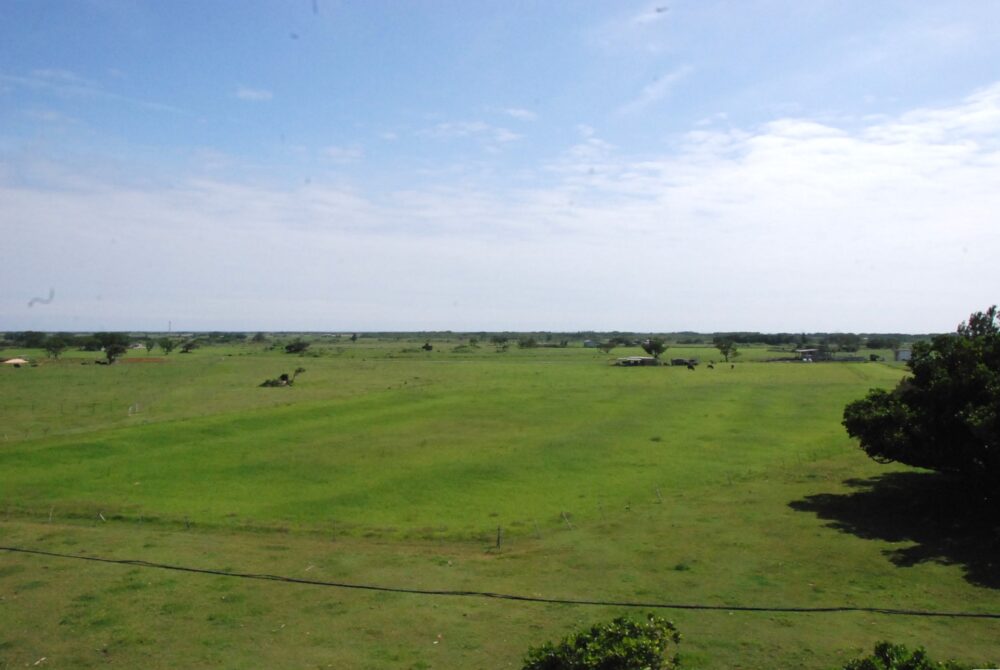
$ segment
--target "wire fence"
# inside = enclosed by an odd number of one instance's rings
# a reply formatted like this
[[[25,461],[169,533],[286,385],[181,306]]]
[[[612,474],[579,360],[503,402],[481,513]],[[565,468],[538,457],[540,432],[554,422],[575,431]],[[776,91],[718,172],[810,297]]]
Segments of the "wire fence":
[[[801,614],[840,613],[858,612],[897,616],[999,620],[1000,613],[959,611],[947,611],[889,608],[873,606],[839,606],[817,607],[738,605],[719,605],[696,603],[677,603],[650,601],[621,601],[581,598],[555,598],[470,590],[438,590],[317,580],[267,574],[230,571],[159,563],[134,559],[117,559],[88,555],[71,554],[18,547],[0,546],[0,550],[14,553],[181,572],[285,583],[309,586],[417,595],[424,596],[479,598],[532,603],[652,609]]]

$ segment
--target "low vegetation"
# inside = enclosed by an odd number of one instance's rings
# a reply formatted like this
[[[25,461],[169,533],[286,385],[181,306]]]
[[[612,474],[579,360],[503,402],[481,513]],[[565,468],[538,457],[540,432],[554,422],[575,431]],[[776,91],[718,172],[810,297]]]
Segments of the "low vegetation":
[[[672,622],[650,614],[645,621],[638,622],[621,616],[606,624],[599,624],[565,638],[556,644],[547,643],[528,651],[522,670],[668,670],[681,667],[675,650],[682,637]]]
[[[875,645],[874,652],[869,656],[853,660],[844,666],[844,670],[972,670],[973,665],[965,664],[954,661],[936,662],[930,659],[926,651],[922,647],[912,651],[905,646],[882,641]],[[980,664],[979,668],[996,667],[992,664]]]
[[[848,612],[804,615],[728,611],[733,605],[874,606],[930,610],[1000,611],[1000,587],[990,527],[948,515],[952,507],[936,503],[937,474],[901,464],[878,465],[857,449],[839,424],[843,407],[873,388],[893,389],[907,372],[899,363],[763,363],[792,353],[740,342],[740,363],[726,366],[613,368],[599,350],[536,332],[537,347],[509,346],[518,336],[437,334],[309,336],[309,370],[285,393],[256,386],[288,366],[287,332],[260,340],[200,334],[201,347],[184,356],[127,352],[114,366],[94,366],[95,353],[72,344],[56,359],[20,344],[0,351],[0,358],[25,356],[38,367],[0,366],[0,544],[61,553],[290,576],[304,580],[613,601],[703,603],[724,609],[670,613],[686,640],[677,653],[684,668],[795,668],[830,670],[887,638],[942,658],[996,658],[996,622],[978,619],[920,619]],[[629,614],[624,608],[440,597],[267,582],[3,552],[0,568],[0,668],[45,665],[68,667],[343,667],[398,668],[521,667],[528,646]],[[697,343],[670,342],[671,357],[708,360],[717,351],[705,336]],[[643,335],[603,334],[593,342],[615,341],[621,356],[641,355]]]

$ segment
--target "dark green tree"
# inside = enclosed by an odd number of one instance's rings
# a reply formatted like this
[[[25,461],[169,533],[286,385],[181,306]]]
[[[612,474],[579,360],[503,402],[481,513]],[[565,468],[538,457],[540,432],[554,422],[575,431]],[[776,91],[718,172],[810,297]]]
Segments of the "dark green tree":
[[[921,647],[912,652],[902,645],[898,645],[883,641],[876,644],[872,655],[851,661],[844,666],[844,670],[970,670],[973,666],[966,664],[961,664],[954,661],[938,662],[932,661],[927,655],[926,651]],[[996,667],[990,664],[983,664],[976,667]]]
[[[733,338],[729,337],[718,336],[713,339],[713,343],[723,357],[726,362],[729,362],[731,358],[735,358],[740,355],[735,342]]]
[[[650,614],[645,622],[638,622],[625,618],[616,618],[611,623],[595,625],[588,629],[566,637],[557,644],[547,643],[539,647],[530,649],[524,660],[523,670],[667,670],[681,667],[676,654],[676,647],[681,637],[674,625],[670,622]]]
[[[859,440],[861,448],[871,457],[881,462],[896,461],[910,465],[959,474],[979,483],[1000,483],[1000,330],[997,309],[995,305],[986,311],[972,314],[967,322],[959,325],[957,333],[933,337],[931,342],[918,342],[913,345],[912,358],[907,364],[911,373],[892,391],[873,388],[865,398],[848,404],[844,409],[843,423],[849,435]]]
[[[868,338],[865,346],[870,349],[897,349],[899,345],[899,340],[893,338],[876,336]]]
[[[658,359],[661,354],[668,348],[664,338],[655,337],[653,338],[649,338],[642,342],[641,347],[648,355]]]
[[[66,341],[60,335],[51,335],[44,341],[44,347],[49,357],[56,359],[60,356],[67,347]]]
[[[196,339],[191,339],[184,342],[181,346],[181,353],[184,354],[190,353],[195,349],[199,348],[200,344]]]
[[[177,344],[176,340],[168,337],[163,337],[158,341],[159,345],[164,351],[165,354],[168,355],[176,348]]]
[[[130,341],[129,337],[125,333],[115,332],[103,332],[99,333],[95,333],[94,337],[100,345],[104,352],[108,364],[112,364],[127,352]]]
[[[285,352],[291,354],[302,354],[310,347],[310,343],[301,339],[297,339],[285,345]]]
[[[45,333],[36,331],[24,331],[26,332],[12,334],[11,337],[18,345],[28,348],[44,348],[46,337]]]

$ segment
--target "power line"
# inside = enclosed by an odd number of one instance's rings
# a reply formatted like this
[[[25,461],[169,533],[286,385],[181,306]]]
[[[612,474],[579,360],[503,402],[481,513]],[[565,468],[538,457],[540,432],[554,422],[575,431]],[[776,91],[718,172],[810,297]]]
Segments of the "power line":
[[[458,590],[434,590],[315,580],[276,575],[227,571],[166,564],[134,559],[113,559],[104,557],[69,554],[16,547],[0,546],[0,550],[9,552],[166,570],[182,572],[325,587],[431,596],[487,598],[535,603],[658,609],[778,613],[819,613],[858,612],[902,616],[982,619],[1000,619],[1000,613],[934,611],[860,606],[807,607],[757,606],[595,600],[583,599],[550,598],[480,591]]]

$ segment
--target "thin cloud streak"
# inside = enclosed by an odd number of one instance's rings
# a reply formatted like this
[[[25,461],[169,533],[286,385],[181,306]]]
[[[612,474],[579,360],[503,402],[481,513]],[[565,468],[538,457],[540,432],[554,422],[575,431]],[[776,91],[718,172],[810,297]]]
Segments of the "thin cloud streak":
[[[131,106],[154,111],[190,116],[188,111],[168,104],[125,96],[109,91],[97,84],[66,70],[50,69],[33,70],[30,76],[0,74],[0,81],[11,85],[49,93],[61,97],[78,97],[104,100],[124,103]]]
[[[639,113],[668,96],[675,84],[693,72],[694,68],[686,64],[677,68],[644,87],[638,96],[623,105],[617,110],[620,115],[630,115]]]
[[[273,99],[273,92],[269,90],[243,86],[239,86],[236,90],[235,95],[238,99],[251,102],[265,102]]]

